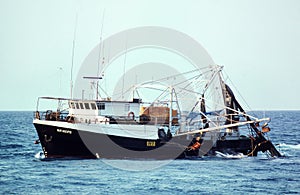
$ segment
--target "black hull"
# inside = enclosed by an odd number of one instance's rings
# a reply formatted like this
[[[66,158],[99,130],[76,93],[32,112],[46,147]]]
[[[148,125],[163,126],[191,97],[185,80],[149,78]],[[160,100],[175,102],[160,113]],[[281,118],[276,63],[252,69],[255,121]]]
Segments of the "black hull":
[[[122,137],[72,129],[66,129],[49,125],[37,124],[35,123],[35,125],[44,154],[46,158],[94,158],[117,159],[174,159],[191,158],[207,155],[214,155],[216,150],[225,153],[242,153],[246,155],[252,151],[252,147],[251,140],[247,138],[238,140],[229,140],[219,141],[215,144],[211,141],[201,140],[201,146],[200,150],[187,150],[187,147],[193,145],[193,140],[189,136],[175,137],[168,141],[161,139],[153,140],[133,138]]]
[[[216,147],[213,147],[209,152],[209,154],[214,155],[216,154],[216,151],[226,154],[235,154],[242,153],[245,155],[249,155],[247,154],[251,153],[253,147],[253,143],[251,143],[251,139],[247,138],[243,139],[235,140],[218,140],[216,144]],[[256,152],[256,154],[255,157],[257,154]]]
[[[159,140],[161,139],[154,140],[131,138],[122,137],[103,134],[84,131],[80,131],[73,129],[63,129],[60,127],[38,124],[34,124],[37,131],[42,148],[46,158],[59,158],[63,157],[82,158],[95,158],[118,159],[165,159],[184,158],[185,153],[183,153],[190,142],[185,138],[174,138],[169,141]]]

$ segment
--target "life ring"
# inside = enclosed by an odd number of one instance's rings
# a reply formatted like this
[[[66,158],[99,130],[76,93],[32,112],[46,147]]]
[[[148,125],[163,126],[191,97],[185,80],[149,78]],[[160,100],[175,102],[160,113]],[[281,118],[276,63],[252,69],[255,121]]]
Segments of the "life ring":
[[[128,118],[132,119],[133,121],[135,118],[135,116],[134,111],[133,113],[132,111],[128,113]]]

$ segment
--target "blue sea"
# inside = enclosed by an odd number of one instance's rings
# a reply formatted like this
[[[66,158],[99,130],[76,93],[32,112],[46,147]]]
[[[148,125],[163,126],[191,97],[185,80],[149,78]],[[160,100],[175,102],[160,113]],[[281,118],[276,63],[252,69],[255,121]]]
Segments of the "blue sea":
[[[204,157],[200,159],[187,160],[157,161],[103,160],[53,160],[49,161],[41,160],[37,155],[41,150],[41,146],[33,143],[38,138],[32,123],[33,112],[0,112],[0,194],[7,194],[300,194],[300,111],[268,111],[264,112],[256,112],[257,115],[271,117],[269,138],[286,157],[282,158],[270,159],[262,153],[256,157],[247,157],[239,159],[228,159],[220,157]],[[147,167],[149,163],[156,166]]]

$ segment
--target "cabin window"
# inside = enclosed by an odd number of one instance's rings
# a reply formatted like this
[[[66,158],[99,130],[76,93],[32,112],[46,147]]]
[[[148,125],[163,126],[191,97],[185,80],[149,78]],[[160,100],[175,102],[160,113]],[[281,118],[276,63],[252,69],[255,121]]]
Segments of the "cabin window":
[[[76,109],[80,109],[79,106],[79,105],[76,101],[75,106],[76,104]]]
[[[84,103],[85,107],[85,109],[90,109],[89,103]]]
[[[97,106],[99,110],[105,110],[105,103],[101,102],[97,102]]]
[[[79,103],[80,107],[80,109],[84,109],[83,103]]]
[[[94,110],[96,110],[96,104],[95,103],[91,103],[91,108]]]

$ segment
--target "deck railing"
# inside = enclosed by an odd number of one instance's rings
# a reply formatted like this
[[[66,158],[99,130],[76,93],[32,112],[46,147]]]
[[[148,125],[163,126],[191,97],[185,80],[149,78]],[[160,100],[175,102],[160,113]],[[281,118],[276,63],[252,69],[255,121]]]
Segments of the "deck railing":
[[[51,110],[46,110],[48,111],[38,111],[34,112],[34,118],[36,119],[43,120],[60,121],[66,121],[67,119],[68,112],[58,112],[60,111],[55,112]]]

